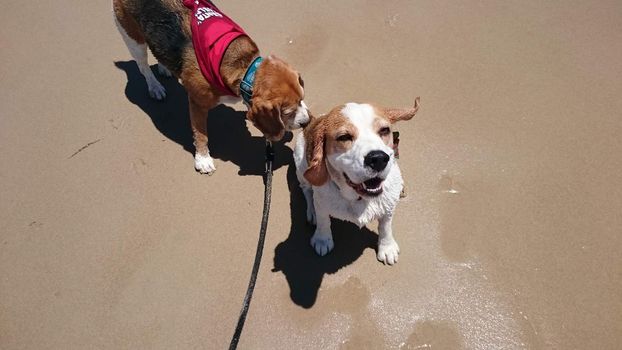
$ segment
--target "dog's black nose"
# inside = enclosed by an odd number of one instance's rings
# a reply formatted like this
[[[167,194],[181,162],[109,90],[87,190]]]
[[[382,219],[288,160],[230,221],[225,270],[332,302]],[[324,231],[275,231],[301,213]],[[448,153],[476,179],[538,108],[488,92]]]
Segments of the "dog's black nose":
[[[389,161],[390,157],[388,154],[382,151],[376,150],[377,151],[372,151],[367,154],[364,159],[364,164],[372,169],[377,171],[381,171],[385,169]]]

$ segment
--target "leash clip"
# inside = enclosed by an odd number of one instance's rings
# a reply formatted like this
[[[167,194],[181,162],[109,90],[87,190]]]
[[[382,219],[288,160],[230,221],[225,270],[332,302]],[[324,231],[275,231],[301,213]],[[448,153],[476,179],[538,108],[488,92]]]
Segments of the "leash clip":
[[[266,158],[266,172],[271,171],[272,169],[272,162],[273,162],[275,158],[275,154],[273,146],[271,141],[266,140],[265,156]]]

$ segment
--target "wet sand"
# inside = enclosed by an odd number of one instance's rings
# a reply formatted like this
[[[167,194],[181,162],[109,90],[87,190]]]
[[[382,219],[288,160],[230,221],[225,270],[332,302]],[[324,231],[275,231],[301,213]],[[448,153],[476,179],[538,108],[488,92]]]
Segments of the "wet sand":
[[[336,249],[323,259],[316,256],[308,244],[312,229],[304,223],[304,203],[291,169],[291,142],[278,145],[271,217],[261,271],[240,349],[617,349],[622,342],[622,188],[619,183],[622,166],[622,3],[616,2],[444,2],[271,1],[217,4],[251,33],[265,54],[276,53],[302,71],[309,105],[316,114],[347,101],[372,101],[386,106],[407,107],[420,95],[423,107],[415,120],[398,125],[402,136],[400,164],[409,192],[398,208],[393,228],[402,251],[398,265],[386,267],[375,260],[376,225],[360,231],[350,224],[334,222]],[[252,127],[247,131],[242,106],[220,107],[210,115],[210,147],[219,167],[214,177],[199,176],[193,168],[185,91],[174,80],[161,79],[170,94],[164,104],[148,100],[145,84],[113,24],[109,4],[62,1],[48,3],[0,4],[0,286],[0,349],[226,349],[234,329],[251,268],[261,213],[263,141]]]

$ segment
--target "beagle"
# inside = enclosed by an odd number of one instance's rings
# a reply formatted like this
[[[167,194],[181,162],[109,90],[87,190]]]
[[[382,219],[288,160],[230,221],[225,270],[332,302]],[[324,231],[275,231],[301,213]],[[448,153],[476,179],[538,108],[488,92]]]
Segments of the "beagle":
[[[219,104],[232,101],[229,97],[242,98],[248,107],[247,118],[271,141],[280,140],[287,131],[299,128],[309,123],[309,112],[303,100],[304,92],[303,82],[298,72],[285,62],[275,56],[261,57],[257,46],[248,35],[209,0],[113,0],[114,19],[123,39],[146,81],[149,95],[158,100],[165,98],[166,92],[149,67],[147,59],[147,46],[157,59],[159,74],[166,77],[174,76],[181,81],[188,94],[190,116],[195,148],[195,169],[204,174],[211,174],[216,170],[208,149],[207,119],[208,111]]]
[[[313,119],[297,139],[294,152],[297,176],[307,203],[307,220],[317,226],[310,242],[318,255],[322,256],[330,252],[334,246],[331,230],[331,217],[349,221],[361,227],[376,219],[379,220],[379,232],[377,258],[381,262],[391,265],[398,261],[399,247],[392,234],[392,220],[403,186],[400,170],[396,161],[393,146],[392,123],[413,118],[419,109],[419,97],[416,97],[413,109],[399,109],[381,108],[368,104],[349,103],[335,108],[326,115]]]

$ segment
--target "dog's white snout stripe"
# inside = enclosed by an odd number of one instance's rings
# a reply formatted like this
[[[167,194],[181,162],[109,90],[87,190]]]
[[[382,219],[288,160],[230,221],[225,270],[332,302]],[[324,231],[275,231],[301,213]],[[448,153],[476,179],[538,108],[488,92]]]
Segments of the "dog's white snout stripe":
[[[297,107],[296,114],[294,118],[294,123],[296,127],[303,127],[307,125],[309,123],[310,119],[307,106],[306,105],[303,100],[301,101],[299,106]]]

